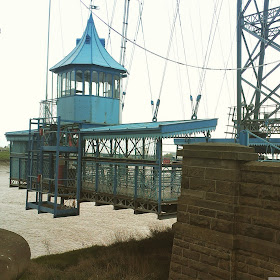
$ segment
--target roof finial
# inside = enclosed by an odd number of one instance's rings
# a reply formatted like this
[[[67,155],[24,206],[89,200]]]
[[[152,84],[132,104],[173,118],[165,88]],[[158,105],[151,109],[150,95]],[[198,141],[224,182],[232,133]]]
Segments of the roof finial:
[[[93,10],[99,10],[99,6],[93,5],[93,0],[91,0],[90,7],[91,12]]]

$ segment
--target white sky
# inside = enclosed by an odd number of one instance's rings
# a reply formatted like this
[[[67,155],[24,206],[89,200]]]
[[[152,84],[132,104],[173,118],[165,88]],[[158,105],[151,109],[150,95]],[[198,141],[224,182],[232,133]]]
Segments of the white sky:
[[[0,1],[0,63],[1,91],[0,130],[0,147],[7,144],[4,133],[8,131],[27,130],[30,117],[39,117],[39,102],[45,98],[47,48],[48,0]],[[211,54],[207,66],[217,68],[236,68],[236,46],[235,37],[236,15],[236,1],[230,0],[181,0],[180,15],[182,26],[182,34],[178,18],[176,22],[176,31],[173,36],[170,54],[170,58],[185,63],[184,46],[188,64],[202,66],[205,62],[206,51],[209,37],[215,4],[217,8],[214,18],[213,33],[218,19],[215,36],[211,35],[210,44],[214,38]],[[159,121],[168,120],[191,119],[190,91],[195,99],[200,87],[199,79],[202,70],[178,65],[168,62],[161,95],[161,103],[158,116]],[[76,39],[81,37],[90,12],[77,0],[52,0],[50,44],[49,68],[66,56],[75,46]],[[236,86],[235,71],[206,71],[205,79],[202,89],[202,98],[197,118],[208,118],[219,117],[219,122],[215,137],[224,137],[228,116],[228,107],[235,105]],[[148,80],[146,60],[144,51],[136,47],[128,85],[122,123],[152,121],[152,116],[150,103],[151,97]],[[144,4],[143,17],[143,26],[146,48],[166,57],[176,0],[146,0]],[[153,99],[155,103],[159,95],[165,61],[147,53]],[[139,0],[131,0],[128,30],[128,38],[133,41],[138,17]],[[101,9],[94,12],[104,20],[111,22],[112,10],[115,0],[97,0],[93,2]],[[123,12],[123,1],[117,0],[115,15],[112,26],[121,33]],[[120,37],[112,31],[112,44],[107,49],[118,62],[120,54]],[[108,27],[93,16],[99,36],[107,41],[108,33]],[[127,61],[130,60],[132,45],[128,41],[127,46]],[[137,43],[144,47],[143,34],[139,32]],[[83,0],[87,7],[91,1]],[[275,0],[271,0],[272,3],[279,3]],[[183,33],[184,44],[181,42]]]

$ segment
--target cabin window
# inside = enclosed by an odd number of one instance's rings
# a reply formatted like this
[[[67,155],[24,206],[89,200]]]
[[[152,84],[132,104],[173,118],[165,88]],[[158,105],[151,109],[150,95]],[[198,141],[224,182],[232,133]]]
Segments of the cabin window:
[[[107,74],[106,77],[105,87],[104,94],[105,97],[112,97],[112,76],[111,74]]]
[[[70,95],[70,81],[71,83],[70,77],[70,73],[69,71],[66,75],[66,94],[64,95]]]
[[[66,73],[63,73],[62,76],[62,94],[60,95],[65,96],[66,86]]]
[[[100,72],[99,75],[99,96],[102,96],[103,98],[104,94],[104,90],[105,74],[102,72]]]
[[[79,95],[83,94],[83,72],[80,70],[79,69],[76,73],[76,94],[80,94]]]
[[[73,95],[75,94],[75,89],[76,85],[75,80],[75,71],[72,71],[71,74],[70,90],[70,94]]]
[[[95,71],[93,71],[92,74],[92,95],[98,95],[98,73]]]
[[[120,97],[120,77],[116,75],[114,77],[114,91],[113,98],[119,99]]]
[[[89,69],[88,71],[87,69],[84,73],[84,94],[87,95],[91,95],[91,77]]]
[[[61,86],[62,78],[61,74],[58,74],[57,81],[57,96],[58,98],[61,97]]]

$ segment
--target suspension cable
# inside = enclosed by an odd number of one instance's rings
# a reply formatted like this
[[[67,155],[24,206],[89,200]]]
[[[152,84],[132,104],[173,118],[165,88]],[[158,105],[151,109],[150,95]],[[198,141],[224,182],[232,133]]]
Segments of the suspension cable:
[[[176,74],[177,79],[179,96],[180,100],[181,110],[182,110],[183,120],[185,117],[185,103],[183,97],[183,84],[181,76],[182,76],[181,71],[181,69],[177,63],[176,67],[177,75]],[[173,50],[174,56],[177,60],[179,57],[178,40],[177,31],[175,27],[174,32],[175,39],[172,41],[175,41],[175,47],[173,47]],[[178,19],[180,23],[180,11],[178,11]],[[179,1],[180,3],[180,0],[176,0],[176,4],[177,6]],[[182,34],[182,28],[181,30],[181,36]],[[184,41],[183,43],[183,48],[184,46]],[[182,27],[181,25],[180,27]]]
[[[152,121],[155,122],[157,121],[157,116],[159,108],[160,103],[160,99],[162,92],[163,85],[166,72],[167,66],[167,64],[169,60],[165,60],[165,63],[163,71],[162,79],[160,87],[159,96],[157,101],[155,110],[154,111],[154,115]],[[167,57],[168,59],[170,51],[172,43],[172,40],[174,32],[176,22],[178,14],[179,4],[181,4],[177,2],[176,10],[175,13],[173,23],[171,28],[171,32],[168,46],[166,58]]]
[[[110,42],[111,42],[111,26],[112,26],[115,13],[116,1],[116,0],[114,2],[114,3],[112,11],[111,20],[109,25],[108,28],[109,29],[108,36],[106,44],[106,48],[108,47]],[[107,6],[107,0],[106,2],[106,8]],[[111,47],[111,53],[112,51],[112,45]]]
[[[226,80],[228,89],[228,93],[230,92],[229,87],[230,89],[227,76],[227,72],[225,71],[224,70],[223,77],[223,78],[220,89],[217,102],[216,103],[215,111],[214,112],[214,116],[216,116],[216,114],[220,98],[221,95],[224,82],[225,78]],[[231,55],[234,43],[234,36],[235,38],[237,28],[235,28],[235,31],[233,35],[231,34],[230,33],[231,41],[231,45],[227,60],[225,64],[225,69],[228,65],[229,61],[232,56]],[[220,32],[219,31],[219,35],[221,50],[223,57],[224,59],[224,57],[221,44]],[[229,96],[230,104],[232,103],[230,93]],[[230,11],[231,11],[229,6],[229,18],[230,16]]]
[[[151,104],[152,116],[154,113],[154,104],[152,91],[150,75],[148,60],[147,56],[147,52],[145,49],[145,57],[147,70],[148,80],[149,88],[151,99]],[[140,18],[141,28],[143,40],[144,48],[146,49],[145,39],[144,32],[142,17],[142,15]]]
[[[144,0],[143,1],[143,3],[142,8],[141,5],[142,3],[139,2],[139,14],[134,37],[134,42],[136,42],[138,35],[140,27],[141,21],[144,5]],[[123,94],[121,99],[122,109],[124,108],[124,105],[126,94],[128,84],[130,75],[128,75],[126,79],[126,85],[125,83]],[[136,45],[134,43],[132,49],[130,59],[127,69],[128,73],[130,73],[134,56],[135,50]]]
[[[216,15],[219,4],[219,0],[217,0],[214,6],[214,8],[212,20],[211,24],[210,31],[207,44],[203,66],[206,67],[207,67],[208,64],[210,59],[212,49],[215,36],[218,24],[219,17],[223,1],[221,3],[219,11],[217,18],[216,25],[215,22],[215,15]],[[206,75],[206,70],[202,70],[199,82],[198,96],[201,96],[204,83]],[[204,111],[207,111],[207,109],[205,108],[206,110]],[[215,23],[215,28],[214,26]],[[214,27],[214,31],[213,29]],[[211,39],[212,37],[212,41]]]
[[[186,64],[182,62],[171,59],[148,49],[146,49],[132,40],[128,38],[126,38],[127,41],[139,48],[146,51],[151,54],[157,57],[168,61],[174,63],[185,66],[187,66],[190,68],[206,70],[211,71],[231,71],[244,70],[248,69],[253,68],[252,66],[248,66],[239,68],[233,68],[211,67],[200,66],[191,64]],[[115,33],[122,37],[123,37],[121,33],[111,26],[108,25],[103,19],[99,17],[96,13],[92,12],[93,15],[104,24],[111,28]],[[277,60],[266,63],[261,64],[257,66],[255,66],[255,68],[257,67],[266,66],[278,63],[280,62],[280,58],[279,60]],[[82,2],[84,1],[80,0],[83,5],[88,9],[90,9]]]
[[[180,9],[178,12],[179,26],[180,24],[181,37],[183,46],[183,50],[185,62],[185,65],[187,76],[188,85],[190,97],[191,97],[191,92],[190,80],[189,73],[187,65],[187,61],[186,50],[184,42],[184,38],[182,24],[181,20]],[[192,108],[193,110],[193,104],[191,101]],[[181,0],[177,0],[177,4],[178,2],[179,1]],[[189,98],[191,99],[193,98]]]

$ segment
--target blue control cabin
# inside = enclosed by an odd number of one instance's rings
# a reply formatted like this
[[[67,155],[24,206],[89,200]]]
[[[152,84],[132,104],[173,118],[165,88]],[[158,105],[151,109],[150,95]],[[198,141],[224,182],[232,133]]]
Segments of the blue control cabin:
[[[90,15],[85,31],[81,39],[77,39],[76,46],[70,54],[49,70],[57,74],[57,115],[64,120],[69,120],[73,122],[85,122],[100,125],[115,125],[121,123],[121,108],[120,99],[122,78],[126,76],[126,69],[112,58],[105,48],[105,43],[104,39],[100,39],[97,33],[92,16]]]

